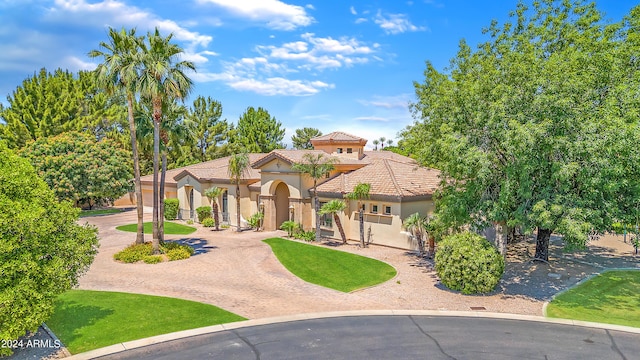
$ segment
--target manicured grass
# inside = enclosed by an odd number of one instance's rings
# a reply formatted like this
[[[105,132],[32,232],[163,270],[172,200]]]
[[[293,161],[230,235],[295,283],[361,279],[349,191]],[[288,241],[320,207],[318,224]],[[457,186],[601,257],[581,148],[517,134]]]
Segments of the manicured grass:
[[[219,324],[247,320],[240,316],[226,311],[212,305],[172,298],[125,293],[77,290],[71,290],[61,295],[56,302],[54,313],[46,323],[72,353],[79,353],[122,342],[178,331]]]
[[[344,252],[296,242],[280,238],[271,238],[263,241],[270,245],[277,258],[288,270],[305,281],[344,292],[348,292],[358,289],[382,283],[396,276],[396,270],[391,266],[383,262],[369,258]]]
[[[196,231],[196,228],[172,222],[166,221],[164,223],[164,233],[170,235],[172,234],[177,235],[187,235],[192,233]],[[122,231],[133,232],[137,232],[137,224],[133,224],[122,225],[115,228]],[[144,222],[144,234],[152,234],[152,222]]]
[[[605,272],[557,296],[547,307],[547,316],[552,317],[622,325],[640,327],[640,271],[616,271]]]
[[[122,210],[120,209],[97,209],[93,210],[82,210],[79,216],[80,217],[87,217],[99,215],[113,214],[122,212]]]

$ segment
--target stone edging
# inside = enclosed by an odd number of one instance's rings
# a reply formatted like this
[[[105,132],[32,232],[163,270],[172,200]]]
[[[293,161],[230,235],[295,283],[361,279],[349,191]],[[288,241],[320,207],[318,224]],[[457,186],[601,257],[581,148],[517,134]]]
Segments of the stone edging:
[[[58,351],[59,352],[66,357],[72,356],[72,355],[60,340],[46,324],[47,323],[42,323],[41,326],[42,328],[47,334],[54,342],[54,343],[57,342],[62,345]]]
[[[625,326],[606,324],[564,319],[551,319],[538,316],[497,313],[477,311],[449,311],[427,310],[373,310],[369,311],[348,311],[302,314],[251,320],[212,326],[176,332],[117,344],[71,356],[68,360],[78,360],[91,359],[173,340],[177,340],[200,335],[254,326],[315,319],[339,317],[362,316],[441,316],[486,318],[540,322],[612,330],[640,334],[640,328],[636,328]]]

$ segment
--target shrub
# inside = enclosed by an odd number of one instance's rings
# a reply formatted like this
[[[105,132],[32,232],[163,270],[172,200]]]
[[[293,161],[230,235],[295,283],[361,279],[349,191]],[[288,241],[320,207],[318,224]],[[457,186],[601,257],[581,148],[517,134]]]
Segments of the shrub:
[[[179,249],[184,249],[188,251],[189,255],[191,255],[196,251],[190,246],[185,244],[181,244],[176,242],[165,242],[161,247],[161,251],[165,252],[166,253],[172,250]]]
[[[191,255],[190,251],[183,247],[173,249],[169,250],[166,254],[170,262],[171,261],[180,260],[184,259],[188,259]]]
[[[195,222],[191,219],[189,219],[185,222],[189,225],[195,224],[193,223]]]
[[[164,216],[166,220],[174,220],[176,219],[178,215],[179,205],[179,200],[174,198],[169,198],[171,199],[165,199],[164,202]]]
[[[196,209],[197,216],[198,218],[198,222],[202,223],[203,220],[212,217],[212,210],[210,206],[201,206],[197,208]]]
[[[261,212],[257,212],[250,217],[247,222],[250,227],[253,228],[259,228],[260,225],[262,220],[264,219],[264,214]]]
[[[206,218],[201,222],[204,227],[215,227],[215,220],[212,218]]]
[[[134,263],[143,260],[144,257],[152,254],[152,248],[150,242],[146,242],[143,244],[133,244],[122,250],[113,255],[115,260],[120,261],[127,263]]]
[[[285,221],[281,224],[280,229],[286,231],[287,231],[288,235],[289,238],[293,237],[293,235],[300,229],[299,224],[293,221]]]
[[[228,224],[224,224],[220,225],[220,228],[225,229],[231,228],[230,227],[230,225]]]
[[[142,258],[143,262],[149,264],[155,264],[161,262],[162,262],[163,259],[162,256],[158,255],[149,255]]]
[[[307,242],[310,242],[315,240],[315,232],[313,231],[299,231],[293,236],[297,239],[303,240]]]
[[[492,291],[498,283],[504,271],[505,265],[503,258],[487,239],[474,233],[465,232],[445,237],[438,245],[438,250],[435,255],[435,269],[443,284],[451,289],[460,291],[464,294],[486,293]]]

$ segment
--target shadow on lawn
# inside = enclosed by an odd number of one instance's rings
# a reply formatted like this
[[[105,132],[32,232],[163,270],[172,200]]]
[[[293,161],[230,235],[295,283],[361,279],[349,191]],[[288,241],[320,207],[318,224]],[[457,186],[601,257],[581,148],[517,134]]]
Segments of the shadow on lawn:
[[[57,301],[54,315],[46,322],[59,338],[66,344],[73,343],[84,335],[78,331],[84,328],[93,325],[97,322],[113,314],[115,310],[97,306],[80,304],[74,301],[65,302]]]
[[[210,252],[210,251],[218,248],[219,247],[209,244],[207,240],[200,238],[182,238],[184,239],[170,240],[164,240],[169,243],[173,242],[184,245],[188,245],[194,249],[194,254],[191,256],[196,256],[202,254]]]

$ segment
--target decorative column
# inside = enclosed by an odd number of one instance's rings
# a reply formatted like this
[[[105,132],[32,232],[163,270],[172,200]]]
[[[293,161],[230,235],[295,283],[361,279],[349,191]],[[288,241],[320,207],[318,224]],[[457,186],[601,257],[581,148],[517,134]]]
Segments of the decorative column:
[[[276,217],[275,196],[273,195],[261,195],[261,203],[264,204],[264,220],[263,226],[265,231],[271,231],[276,230]]]

